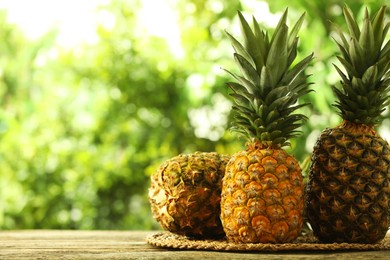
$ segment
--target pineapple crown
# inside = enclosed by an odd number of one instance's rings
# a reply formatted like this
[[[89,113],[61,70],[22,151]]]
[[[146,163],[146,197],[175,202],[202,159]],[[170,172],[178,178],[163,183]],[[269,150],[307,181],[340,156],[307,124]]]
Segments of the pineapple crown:
[[[265,146],[281,147],[289,144],[289,139],[298,135],[300,131],[296,130],[306,118],[303,114],[293,112],[309,103],[298,104],[298,99],[309,92],[307,77],[301,74],[313,58],[313,53],[292,66],[297,54],[298,39],[297,34],[303,22],[305,13],[299,19],[290,32],[286,23],[288,10],[286,8],[270,40],[267,31],[261,31],[259,24],[253,16],[253,31],[242,14],[238,11],[242,31],[244,38],[244,45],[227,32],[228,36],[235,51],[234,57],[242,75],[229,72],[237,81],[226,83],[232,91],[231,95],[234,102],[233,109],[236,113],[234,124],[232,129],[244,135],[251,142],[258,142]]]
[[[349,34],[349,39],[345,36],[340,28],[336,27],[340,40],[334,39],[342,54],[337,57],[345,69],[345,73],[335,65],[334,65],[341,78],[341,88],[332,87],[335,94],[338,99],[335,104],[339,111],[339,115],[345,120],[363,125],[373,126],[381,122],[381,114],[386,108],[390,102],[390,40],[384,43],[390,24],[389,22],[385,23],[386,6],[382,6],[371,18],[367,8],[365,10],[362,28],[359,27],[349,7],[346,4],[343,9],[345,19],[348,26]]]

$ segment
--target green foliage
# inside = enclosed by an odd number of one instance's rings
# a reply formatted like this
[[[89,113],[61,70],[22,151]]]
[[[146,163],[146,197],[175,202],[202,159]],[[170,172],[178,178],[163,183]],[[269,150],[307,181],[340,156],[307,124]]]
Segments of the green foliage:
[[[254,14],[258,19],[256,5],[259,1],[244,1],[200,0],[170,1],[176,11],[181,47],[170,44],[164,37],[149,35],[139,23],[142,1],[113,0],[101,9],[115,16],[115,25],[112,29],[100,24],[97,33],[100,41],[96,44],[79,46],[73,49],[62,49],[55,44],[56,32],[51,32],[36,41],[28,40],[17,27],[6,22],[6,13],[0,13],[0,167],[0,229],[49,228],[94,229],[146,229],[159,228],[151,216],[147,195],[150,174],[165,160],[178,154],[198,151],[216,151],[222,153],[232,153],[242,148],[244,141],[225,131],[230,123],[230,104],[226,84],[231,77],[219,68],[233,68],[231,46],[223,30],[234,31],[238,23],[236,10],[242,10],[245,15]],[[332,65],[337,48],[331,40],[333,29],[328,20],[342,23],[337,10],[342,7],[343,1],[301,1],[291,1],[289,11],[291,19],[296,21],[303,10],[307,12],[306,21],[301,28],[298,61],[314,51],[315,61],[307,71],[311,76],[316,93],[308,95],[303,102],[311,102],[313,106],[303,108],[302,113],[311,118],[302,128],[303,136],[292,140],[291,151],[302,162],[309,156],[314,139],[323,128],[335,125],[339,120],[331,107],[334,99],[330,86],[338,82],[339,78]],[[374,10],[385,1],[355,1],[349,5],[356,14],[365,2]],[[271,11],[279,16],[285,8],[285,0],[269,1]]]
[[[385,24],[384,17],[386,7],[382,8],[375,14],[370,17],[368,11],[365,12],[363,25],[360,27],[354,18],[354,15],[347,6],[343,9],[345,18],[349,28],[349,33],[352,40],[347,40],[344,33],[340,32],[339,35],[341,42],[336,42],[342,55],[336,56],[344,67],[345,73],[335,66],[342,80],[342,89],[333,87],[334,92],[338,100],[335,105],[339,110],[339,115],[348,121],[368,125],[378,125],[381,121],[381,114],[390,103],[390,73],[386,73],[390,71],[390,41],[384,42],[390,23]]]
[[[291,66],[297,54],[297,34],[305,16],[303,14],[290,32],[286,23],[288,10],[286,9],[278,23],[272,37],[260,28],[257,21],[253,17],[253,31],[240,11],[238,14],[245,41],[243,45],[231,35],[227,33],[235,51],[234,56],[237,65],[240,69],[241,75],[231,73],[236,81],[227,83],[232,91],[230,95],[235,103],[232,109],[236,111],[235,121],[233,129],[247,137],[249,142],[256,140],[263,144],[281,147],[290,145],[289,139],[298,135],[296,129],[300,127],[306,118],[303,114],[292,113],[310,103],[296,105],[299,98],[310,92],[308,88],[309,82],[301,74],[309,64],[312,59],[312,55],[308,56],[293,67]]]

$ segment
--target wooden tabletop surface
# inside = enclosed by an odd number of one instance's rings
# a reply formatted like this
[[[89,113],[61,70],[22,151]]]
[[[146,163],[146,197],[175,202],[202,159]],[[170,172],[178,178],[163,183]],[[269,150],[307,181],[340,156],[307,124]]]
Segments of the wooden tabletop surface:
[[[191,250],[181,250],[160,248],[150,245],[146,242],[146,237],[153,234],[157,233],[157,231],[86,231],[61,230],[23,230],[19,231],[0,231],[0,259],[174,259],[255,259],[350,259],[354,258],[361,259],[390,259],[390,251],[312,251],[308,252],[304,251],[278,252],[226,252]]]

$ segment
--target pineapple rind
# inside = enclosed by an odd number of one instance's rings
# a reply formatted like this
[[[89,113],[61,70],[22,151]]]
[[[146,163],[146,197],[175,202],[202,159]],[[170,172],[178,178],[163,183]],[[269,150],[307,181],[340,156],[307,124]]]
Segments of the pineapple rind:
[[[314,148],[311,170],[309,175],[308,190],[306,201],[307,215],[315,235],[323,242],[375,243],[384,238],[390,226],[390,145],[373,131],[368,131],[367,126],[359,128],[362,130],[351,133],[348,125],[336,128],[324,130]]]
[[[228,240],[233,242],[248,243],[286,243],[294,241],[300,233],[303,223],[304,191],[301,170],[297,161],[282,149],[256,149],[248,148],[247,150],[236,153],[230,160],[226,167],[226,172],[223,180],[221,204],[221,219]]]
[[[219,218],[220,212],[220,203],[222,180],[225,170],[225,166],[230,158],[228,155],[221,155],[214,152],[196,152],[192,154],[182,154],[174,157],[161,164],[154,174],[151,177],[151,185],[149,191],[149,199],[153,216],[161,226],[164,229],[172,232],[178,234],[203,238],[212,237],[220,237],[224,234],[221,222]]]

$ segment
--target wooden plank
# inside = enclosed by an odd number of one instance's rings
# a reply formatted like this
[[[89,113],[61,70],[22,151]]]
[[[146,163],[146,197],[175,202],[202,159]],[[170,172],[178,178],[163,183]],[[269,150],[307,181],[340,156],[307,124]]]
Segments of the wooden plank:
[[[146,244],[145,239],[149,232],[112,231],[60,231],[38,230],[30,230],[28,231],[4,231],[0,232],[0,259],[32,259],[61,258],[65,259],[92,258],[96,259],[109,257],[128,257],[133,256],[138,252],[152,250],[157,250]]]
[[[226,252],[182,250],[165,249],[151,246],[145,242],[146,236],[156,232],[146,231],[87,231],[33,230],[25,230],[21,231],[0,231],[0,259],[174,259],[274,259],[296,259],[302,258],[321,259],[348,258],[352,257],[368,259],[390,259],[390,251],[367,251],[322,252],[277,252],[273,253],[251,252]]]

